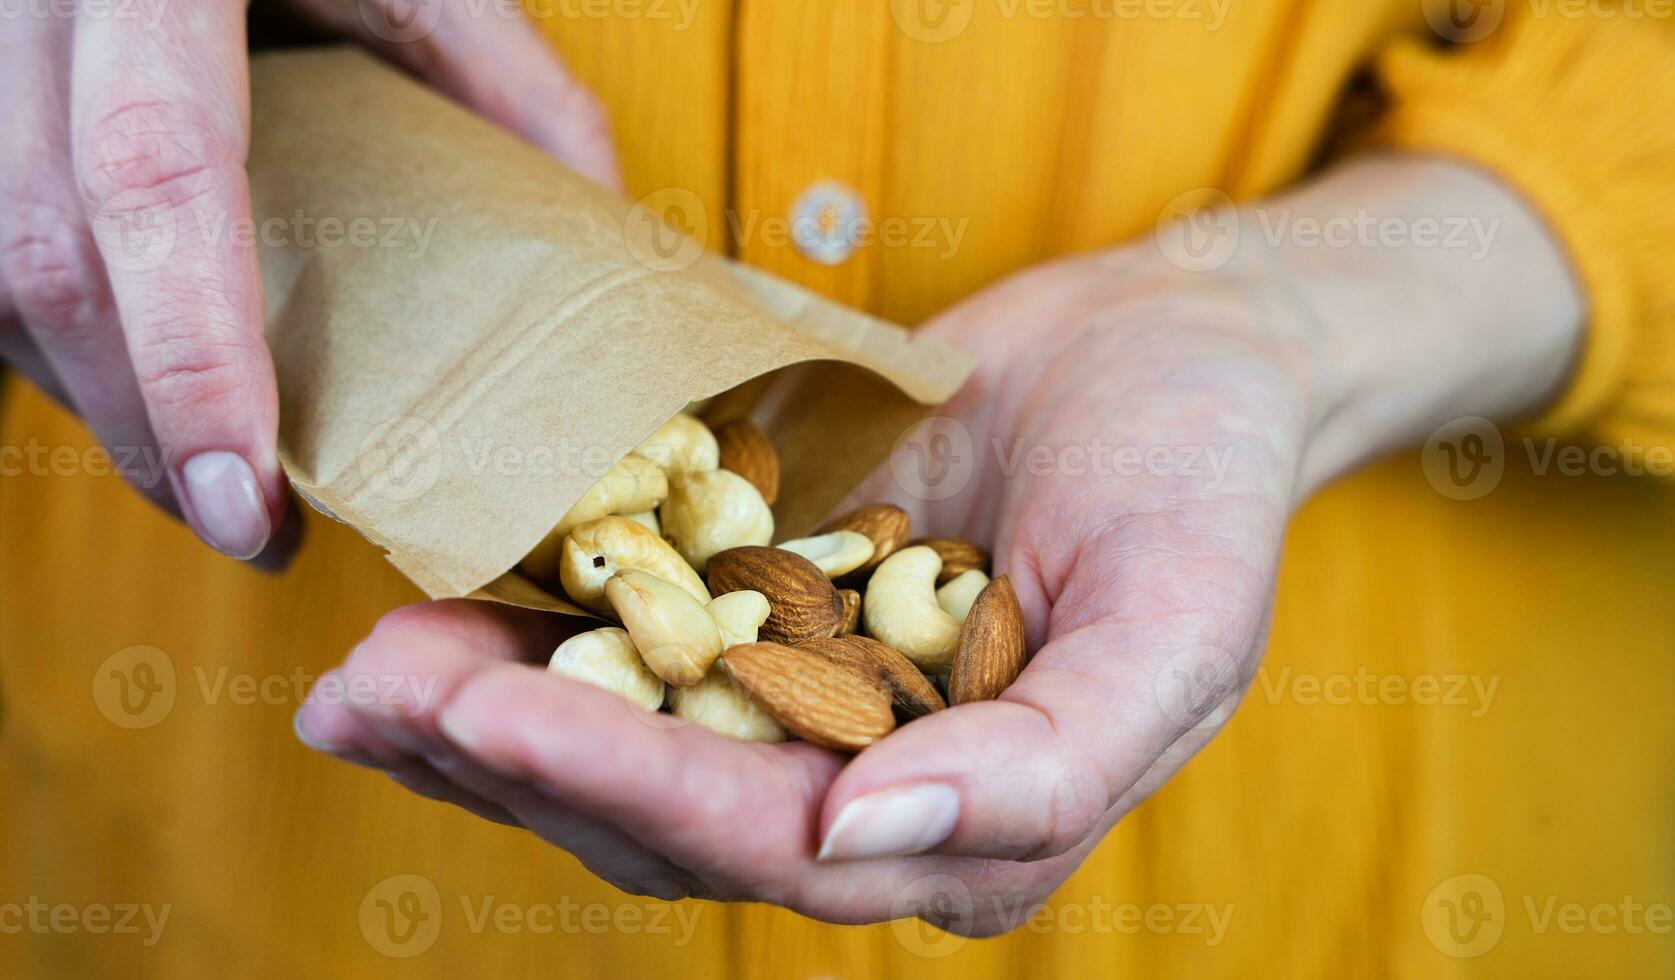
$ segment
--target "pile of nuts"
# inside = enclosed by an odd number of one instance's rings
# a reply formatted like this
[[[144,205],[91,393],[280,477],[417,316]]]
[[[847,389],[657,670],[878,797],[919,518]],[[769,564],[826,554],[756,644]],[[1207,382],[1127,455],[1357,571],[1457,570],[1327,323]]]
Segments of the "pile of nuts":
[[[603,618],[621,623],[573,636],[555,650],[548,669],[613,692],[650,712],[666,706],[674,715],[743,741],[778,742],[791,735],[834,750],[857,752],[905,722],[959,703],[994,699],[1016,678],[1028,659],[1017,598],[1006,576],[989,579],[989,556],[975,544],[952,538],[909,539],[909,515],[893,505],[864,505],[804,538],[772,545],[779,459],[766,434],[747,420],[730,421],[713,431],[692,414],[681,413],[623,458],[571,508],[521,564],[531,578]]]

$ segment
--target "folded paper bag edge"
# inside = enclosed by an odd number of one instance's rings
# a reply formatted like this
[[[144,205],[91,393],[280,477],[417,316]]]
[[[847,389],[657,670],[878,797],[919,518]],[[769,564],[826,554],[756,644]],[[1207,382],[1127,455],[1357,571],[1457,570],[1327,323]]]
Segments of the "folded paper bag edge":
[[[437,234],[421,278],[379,265],[380,256],[313,247],[314,274],[297,275],[300,243],[288,242],[283,255],[262,255],[294,273],[276,279],[301,297],[271,294],[269,312],[284,311],[274,324],[302,331],[275,349],[283,396],[292,391],[313,413],[300,447],[281,439],[282,462],[313,505],[355,527],[426,593],[441,598],[519,591],[496,586],[593,480],[567,477],[563,491],[523,478],[494,483],[477,475],[444,474],[437,496],[427,501],[344,499],[324,476],[367,467],[357,446],[369,420],[390,418],[389,404],[410,405],[421,420],[434,413],[443,432],[491,438],[517,425],[549,439],[580,431],[591,444],[627,451],[683,405],[792,364],[828,359],[853,364],[882,377],[911,402],[931,406],[951,396],[973,369],[971,356],[727,259],[706,255],[690,270],[664,271],[640,296],[660,300],[657,347],[698,352],[714,345],[717,328],[764,343],[767,351],[723,372],[712,365],[665,365],[679,380],[656,386],[629,373],[610,376],[642,393],[619,415],[570,425],[527,410],[540,390],[542,346],[513,351],[504,376],[486,417],[471,412],[472,402],[438,406],[430,382],[440,349],[470,356],[505,323],[461,323],[456,311],[425,308],[449,296],[485,296],[484,268],[470,259],[480,234],[490,253],[512,233],[537,236],[584,268],[632,267],[628,202],[606,195],[526,145],[359,51],[262,55],[251,68],[255,126],[250,168],[260,218],[263,214],[358,215],[470,215],[483,221],[451,219]],[[596,312],[592,326],[628,311],[621,303]],[[538,305],[523,309],[524,323],[541,316]],[[674,292],[694,298],[692,303],[668,305]],[[364,392],[367,378],[378,378],[380,393]],[[501,279],[500,288],[524,292],[523,285]],[[471,302],[481,315],[493,305]]]

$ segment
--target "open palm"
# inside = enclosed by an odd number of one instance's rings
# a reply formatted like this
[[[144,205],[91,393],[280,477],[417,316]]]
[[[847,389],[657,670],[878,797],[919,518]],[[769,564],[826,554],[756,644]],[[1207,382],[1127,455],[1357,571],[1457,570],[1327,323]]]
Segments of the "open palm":
[[[342,680],[403,678],[427,697],[359,704],[314,698],[298,718],[307,742],[391,773],[413,790],[528,829],[577,856],[594,872],[632,893],[770,901],[828,921],[865,922],[916,914],[963,933],[1002,932],[1067,876],[1108,829],[1210,739],[1253,671],[1265,627],[1280,536],[1297,480],[1304,419],[1302,390],[1281,335],[1247,294],[1202,285],[1120,253],[1055,264],[1015,278],[950,312],[925,328],[980,355],[980,372],[940,417],[906,439],[903,452],[930,430],[959,444],[958,491],[899,478],[909,466],[884,467],[856,496],[909,508],[917,533],[958,533],[993,547],[997,570],[1013,577],[1036,657],[1001,699],[934,714],[906,726],[851,761],[808,744],[742,744],[537,669],[568,628],[561,618],[464,601],[426,603],[390,613],[341,668]]]

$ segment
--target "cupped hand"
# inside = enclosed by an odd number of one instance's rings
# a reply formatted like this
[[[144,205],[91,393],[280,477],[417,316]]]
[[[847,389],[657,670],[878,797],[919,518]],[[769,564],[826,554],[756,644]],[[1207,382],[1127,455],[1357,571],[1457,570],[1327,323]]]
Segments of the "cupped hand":
[[[923,329],[979,355],[980,370],[938,419],[911,433],[857,499],[894,501],[911,510],[916,534],[958,534],[993,548],[996,570],[1010,575],[1024,612],[1034,660],[998,701],[965,705],[913,721],[850,761],[807,744],[740,744],[538,669],[565,631],[564,619],[469,602],[426,603],[389,614],[298,714],[298,734],[309,744],[388,771],[412,790],[536,832],[628,892],[770,901],[828,921],[855,923],[917,915],[966,934],[1001,932],[1063,880],[1113,824],[1163,782],[1219,729],[1254,670],[1268,616],[1282,528],[1299,487],[1312,480],[1305,454],[1309,415],[1307,316],[1233,277],[1188,277],[1136,249],[1065,261],[1023,274],[968,301]],[[915,452],[932,443],[954,448],[928,480]],[[347,697],[356,683],[392,697]]]
[[[112,465],[153,501],[181,517],[210,545],[234,557],[282,561],[293,533],[275,447],[278,407],[272,362],[263,335],[261,288],[254,247],[223,230],[248,227],[252,212],[244,165],[250,139],[244,5],[206,0],[141,0],[131,4],[36,4],[0,32],[0,97],[5,123],[0,139],[0,354],[86,420],[111,455]],[[416,12],[399,0],[299,0],[295,7],[415,71],[452,96],[547,150],[577,171],[611,187],[618,183],[614,151],[600,106],[520,18],[444,3]],[[172,228],[165,250],[146,229]]]

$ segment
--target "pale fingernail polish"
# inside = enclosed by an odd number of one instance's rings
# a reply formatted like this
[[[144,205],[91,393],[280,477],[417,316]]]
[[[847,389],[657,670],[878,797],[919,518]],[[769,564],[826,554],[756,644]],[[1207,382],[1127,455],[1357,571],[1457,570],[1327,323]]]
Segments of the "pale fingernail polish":
[[[940,844],[952,834],[959,817],[959,795],[953,787],[940,783],[926,783],[872,793],[853,800],[842,809],[826,835],[818,855],[820,861],[854,860],[917,854]]]
[[[253,470],[240,455],[224,451],[211,451],[198,454],[183,464],[182,475],[197,529],[207,542],[221,552],[241,560],[253,558],[263,550],[271,533],[271,521]]]

